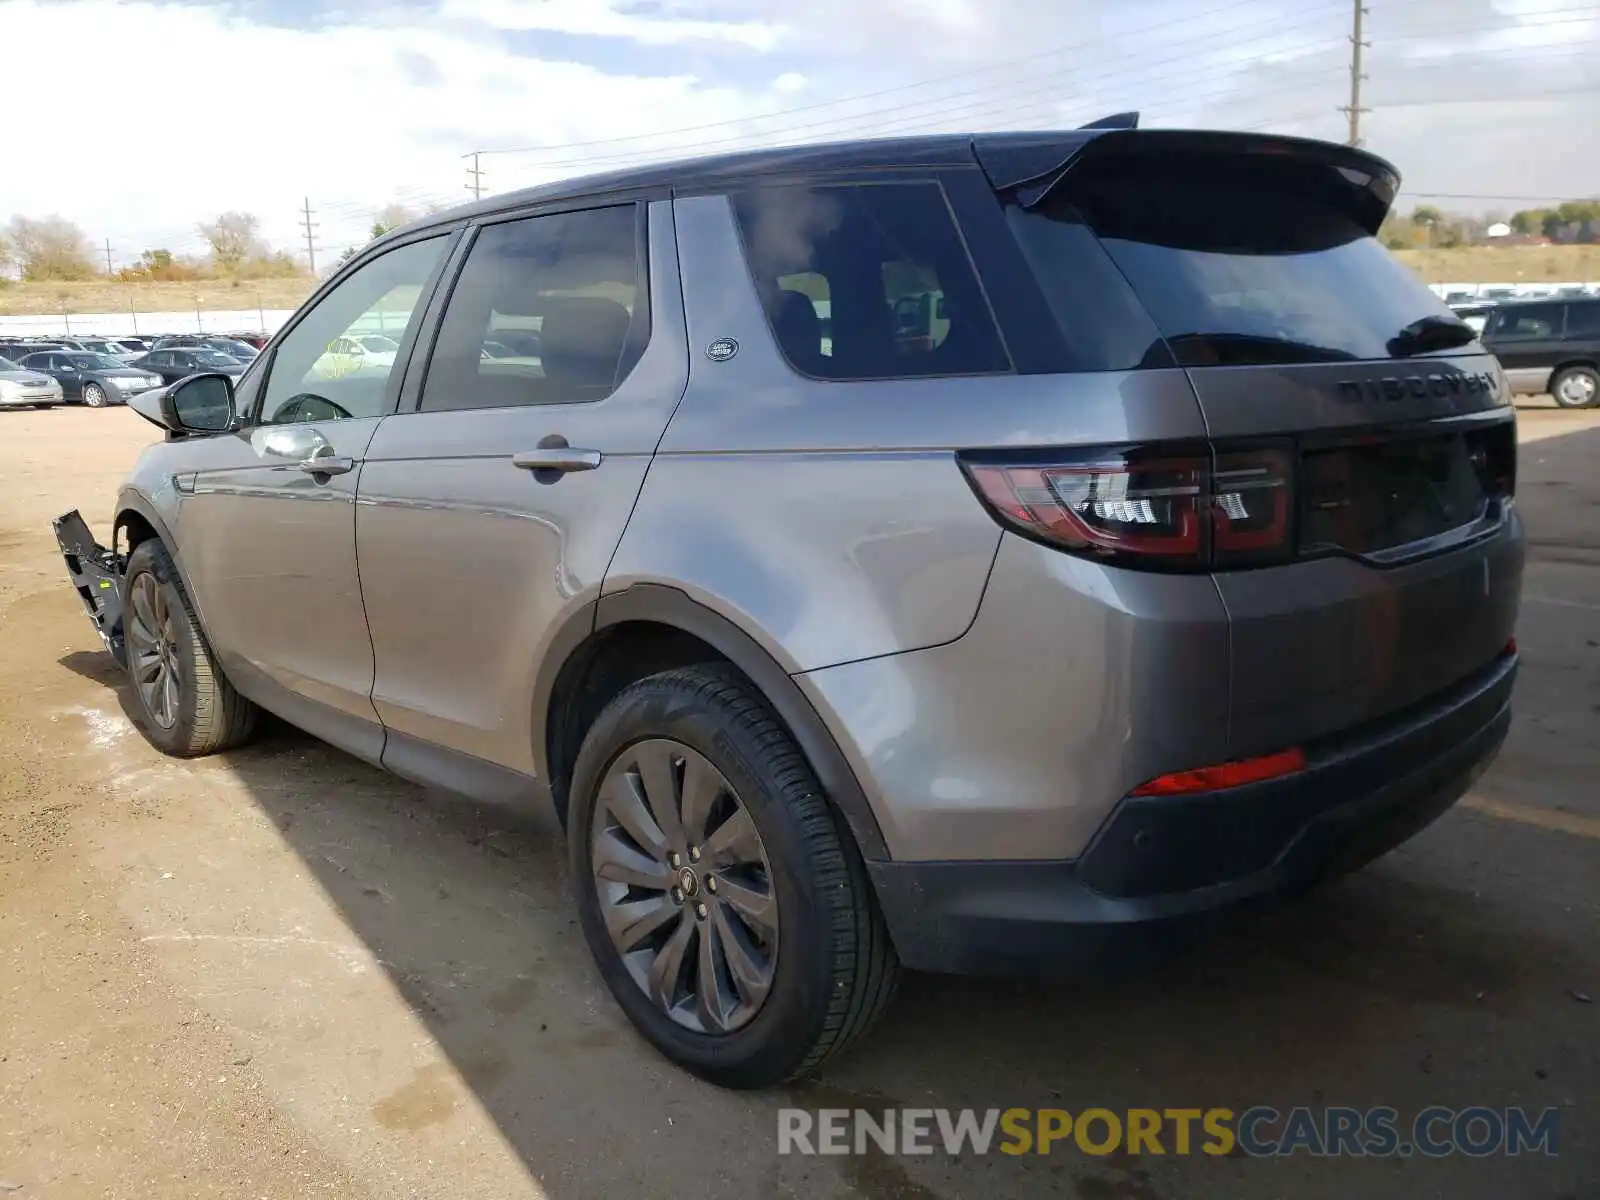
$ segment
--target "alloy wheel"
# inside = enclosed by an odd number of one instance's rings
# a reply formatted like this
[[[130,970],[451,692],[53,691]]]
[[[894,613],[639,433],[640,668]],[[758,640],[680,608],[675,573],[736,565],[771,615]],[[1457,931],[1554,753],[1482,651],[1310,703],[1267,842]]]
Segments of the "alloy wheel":
[[[676,1024],[703,1034],[726,1034],[747,1024],[760,1009],[772,987],[778,952],[777,900],[766,850],[747,807],[720,771],[701,753],[675,740],[650,739],[630,744],[612,763],[601,782],[590,832],[590,863],[604,925],[629,974],[649,999]]]
[[[176,626],[172,609],[153,575],[146,572],[135,577],[131,586],[126,631],[132,677],[151,718],[163,729],[170,729],[176,723],[180,697],[180,681]]]
[[[1574,372],[1565,376],[1559,383],[1560,398],[1569,405],[1576,407],[1586,406],[1596,399],[1596,382],[1593,376],[1580,372]]]
[[[88,384],[84,390],[84,399],[86,404],[91,407],[102,407],[106,405],[107,401],[105,392],[96,384]]]

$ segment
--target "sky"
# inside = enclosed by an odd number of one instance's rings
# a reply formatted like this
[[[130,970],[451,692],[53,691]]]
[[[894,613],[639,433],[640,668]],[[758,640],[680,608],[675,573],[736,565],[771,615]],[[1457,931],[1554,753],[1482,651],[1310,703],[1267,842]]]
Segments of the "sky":
[[[227,209],[255,213],[272,245],[304,253],[301,207],[309,198],[321,266],[363,239],[374,213],[387,203],[450,205],[467,199],[469,153],[479,150],[486,194],[643,161],[761,145],[919,132],[1073,126],[1111,112],[1138,108],[1146,125],[1255,129],[1344,140],[1352,0],[334,0],[0,0],[6,127],[38,126],[36,149],[0,162],[0,216],[58,214],[76,222],[120,264],[157,245],[185,254],[203,250],[195,224]],[[1364,143],[1400,166],[1411,202],[1483,213],[1600,194],[1600,0],[1368,0]]]

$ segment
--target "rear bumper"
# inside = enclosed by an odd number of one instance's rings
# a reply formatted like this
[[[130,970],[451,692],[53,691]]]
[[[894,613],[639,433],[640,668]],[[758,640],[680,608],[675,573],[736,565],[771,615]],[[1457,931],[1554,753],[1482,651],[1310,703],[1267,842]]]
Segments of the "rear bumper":
[[[115,552],[97,543],[77,509],[73,510],[53,520],[53,527],[72,585],[107,649],[120,664],[127,664],[123,632],[122,577],[123,562]]]
[[[1196,797],[1129,797],[1121,801],[1078,860],[1048,862],[868,863],[879,899],[901,958],[909,967],[940,972],[1030,974],[1136,965],[1164,955],[1214,925],[1225,913],[1297,894],[1325,878],[1359,867],[1407,839],[1451,807],[1493,760],[1508,730],[1517,657],[1508,653],[1442,695],[1374,725],[1307,746],[1309,766],[1293,776]]]

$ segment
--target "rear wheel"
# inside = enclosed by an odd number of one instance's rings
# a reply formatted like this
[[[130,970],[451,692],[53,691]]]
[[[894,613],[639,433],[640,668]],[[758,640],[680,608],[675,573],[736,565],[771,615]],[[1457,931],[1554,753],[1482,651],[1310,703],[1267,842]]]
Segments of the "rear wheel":
[[[867,1030],[891,999],[899,967],[856,847],[793,741],[742,676],[725,667],[708,665],[664,672],[630,686],[606,707],[586,736],[574,770],[568,845],[584,933],[607,985],[635,1027],[670,1060],[712,1083],[741,1089],[768,1086],[816,1068]]]
[[[130,557],[124,581],[124,630],[128,669],[137,706],[144,716],[144,736],[160,750],[176,757],[194,757],[218,752],[243,743],[253,731],[257,716],[256,706],[236,692],[218,669],[170,557],[162,543],[153,538],[140,543]]]
[[[1551,394],[1559,406],[1566,408],[1592,408],[1600,397],[1600,373],[1588,366],[1575,366],[1562,369],[1557,373],[1551,384]]]
[[[102,408],[108,405],[108,395],[100,385],[93,383],[87,383],[83,390],[83,398],[86,405],[93,408]]]

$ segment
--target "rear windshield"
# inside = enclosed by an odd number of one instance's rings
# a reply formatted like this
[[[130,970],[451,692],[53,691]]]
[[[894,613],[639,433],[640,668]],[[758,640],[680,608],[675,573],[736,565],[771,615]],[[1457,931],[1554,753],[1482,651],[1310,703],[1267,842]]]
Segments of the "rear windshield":
[[[1455,322],[1444,303],[1349,216],[1316,196],[1264,186],[1260,179],[1232,178],[1223,164],[1211,175],[1146,166],[1139,170],[1072,182],[1070,196],[1048,201],[1034,217],[1060,223],[1086,222],[1137,294],[1181,366],[1383,359],[1459,349],[1471,336],[1416,339],[1417,322]],[[1038,271],[1048,272],[1049,264],[1038,259],[1043,240],[1019,230]]]

